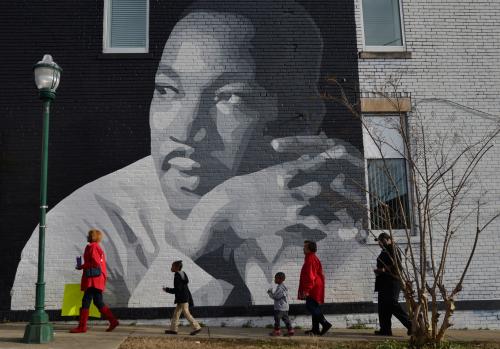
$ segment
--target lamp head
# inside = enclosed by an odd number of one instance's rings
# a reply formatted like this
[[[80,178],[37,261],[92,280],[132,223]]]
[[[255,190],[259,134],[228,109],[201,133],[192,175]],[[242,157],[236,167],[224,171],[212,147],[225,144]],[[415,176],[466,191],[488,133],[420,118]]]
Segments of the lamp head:
[[[55,97],[55,93],[60,81],[60,77],[62,70],[53,60],[51,55],[45,54],[42,60],[37,63],[34,67],[34,71],[35,83],[42,97],[45,96],[53,99]]]

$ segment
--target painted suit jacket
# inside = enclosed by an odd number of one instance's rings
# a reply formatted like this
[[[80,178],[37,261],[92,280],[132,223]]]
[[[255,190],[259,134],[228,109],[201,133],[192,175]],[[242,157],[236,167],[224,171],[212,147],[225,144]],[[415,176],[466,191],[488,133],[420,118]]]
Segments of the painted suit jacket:
[[[107,256],[107,285],[105,294],[106,302],[113,307],[160,307],[172,303],[171,296],[162,291],[162,281],[171,278],[170,267],[172,261],[181,259],[192,280],[190,286],[195,304],[202,306],[213,306],[224,305],[233,288],[232,282],[215,278],[172,244],[179,237],[175,235],[177,228],[167,216],[170,211],[161,187],[150,155],[128,166],[87,184],[78,189],[55,206],[47,215],[45,270],[47,309],[61,309],[64,285],[79,283],[80,272],[75,270],[75,256],[82,255],[82,249],[88,230],[95,228],[104,231],[104,238],[101,244]],[[271,267],[263,268],[251,257],[243,268],[245,274],[242,279],[249,289],[252,304],[268,304],[267,292],[262,292],[263,286],[271,283],[273,276],[278,271],[287,270],[289,287],[298,287],[302,256],[302,236],[296,235],[299,243],[282,251],[280,259],[273,261]],[[35,230],[22,252],[11,294],[11,310],[31,309],[34,303],[37,272],[38,229]],[[359,229],[353,227],[353,222],[348,220],[344,228],[322,237],[321,244],[325,255],[321,257],[326,263],[325,267],[338,272],[339,277],[345,276],[346,283],[337,281],[336,285],[342,285],[349,296],[355,297],[367,293],[362,290],[349,289],[350,275],[343,271],[348,252],[359,245],[353,238]],[[328,254],[334,248],[344,251],[342,258],[332,259]],[[330,289],[332,294],[338,290]]]

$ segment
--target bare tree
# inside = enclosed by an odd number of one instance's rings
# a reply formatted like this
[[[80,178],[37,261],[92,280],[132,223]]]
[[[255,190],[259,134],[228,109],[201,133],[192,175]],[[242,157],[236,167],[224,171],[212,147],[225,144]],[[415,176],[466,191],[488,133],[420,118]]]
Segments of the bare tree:
[[[409,113],[401,111],[402,102],[399,79],[392,79],[376,96],[392,104],[394,110],[392,131],[397,133],[402,141],[403,148],[395,147],[393,141],[376,131],[360,113],[357,101],[350,101],[345,89],[337,79],[333,78],[328,80],[335,88],[336,94],[323,94],[324,99],[339,103],[348,108],[353,117],[357,118],[380,154],[377,165],[386,182],[385,193],[358,183],[370,198],[370,205],[365,206],[370,221],[368,231],[372,235],[384,230],[392,237],[399,236],[400,246],[405,245],[401,263],[398,256],[398,248],[391,250],[395,268],[394,273],[400,282],[412,322],[411,346],[438,345],[444,338],[447,329],[452,326],[452,317],[455,310],[455,301],[462,290],[464,281],[478,247],[478,242],[483,231],[500,216],[500,212],[490,212],[486,218],[482,213],[486,203],[477,173],[478,166],[492,148],[500,130],[500,120],[490,116],[492,126],[480,136],[469,131],[470,123],[460,121],[453,115],[447,115],[448,129],[433,127],[433,123],[443,119],[445,115],[425,115],[419,105],[430,100],[416,101]],[[395,176],[390,164],[390,159],[384,156],[385,148],[398,153],[400,158],[405,160],[410,190],[402,193],[401,177]],[[452,245],[458,235],[469,234],[468,252],[459,260],[448,261]],[[466,112],[486,114],[451,101],[434,99],[431,102],[447,104]]]

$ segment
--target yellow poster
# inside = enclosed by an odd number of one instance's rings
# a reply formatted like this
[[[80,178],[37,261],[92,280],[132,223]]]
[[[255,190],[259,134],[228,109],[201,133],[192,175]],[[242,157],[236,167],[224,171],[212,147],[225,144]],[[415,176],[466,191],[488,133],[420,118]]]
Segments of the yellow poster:
[[[61,316],[79,316],[79,311],[81,304],[84,292],[80,288],[80,284],[65,284]],[[90,308],[89,316],[91,317],[100,318],[101,316],[99,311],[92,301]]]

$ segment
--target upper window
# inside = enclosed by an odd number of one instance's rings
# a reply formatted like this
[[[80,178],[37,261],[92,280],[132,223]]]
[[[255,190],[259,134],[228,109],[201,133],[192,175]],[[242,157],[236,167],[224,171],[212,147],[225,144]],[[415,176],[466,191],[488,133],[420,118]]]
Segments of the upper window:
[[[363,23],[364,31],[364,47],[369,50],[386,51],[392,51],[403,50],[404,44],[401,5],[399,0],[362,0]]]
[[[411,227],[409,195],[404,142],[400,130],[402,121],[399,116],[364,116],[363,138],[367,172],[366,176],[368,193],[367,197],[369,206],[370,226],[371,230],[407,229]]]
[[[149,0],[106,0],[105,2],[103,50],[104,53],[148,53]]]

